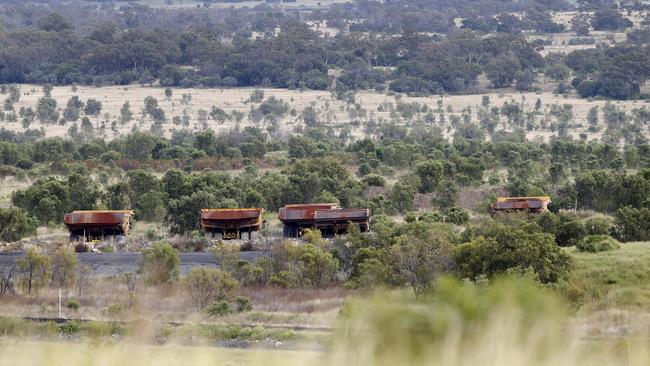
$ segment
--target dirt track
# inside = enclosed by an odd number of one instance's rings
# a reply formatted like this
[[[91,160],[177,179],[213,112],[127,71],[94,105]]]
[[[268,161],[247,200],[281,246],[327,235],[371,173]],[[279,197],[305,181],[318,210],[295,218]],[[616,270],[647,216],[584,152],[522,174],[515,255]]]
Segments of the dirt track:
[[[107,276],[136,271],[138,262],[140,258],[140,253],[128,252],[121,252],[117,253],[77,253],[80,264],[89,266],[92,270],[92,275],[103,276]],[[180,253],[180,274],[186,274],[193,266],[218,266],[218,262],[212,253],[199,252],[197,253]],[[9,266],[17,262],[25,253],[20,252],[13,253],[0,253],[0,269]],[[240,252],[240,259],[250,261],[268,255],[268,252],[256,251]]]

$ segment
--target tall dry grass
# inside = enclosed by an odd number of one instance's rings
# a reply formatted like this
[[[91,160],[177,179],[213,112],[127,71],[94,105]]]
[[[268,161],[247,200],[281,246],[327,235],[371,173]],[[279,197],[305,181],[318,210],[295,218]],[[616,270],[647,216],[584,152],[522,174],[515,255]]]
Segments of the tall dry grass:
[[[190,365],[194,366],[211,365],[228,365],[232,366],[261,364],[276,365],[305,365],[316,364],[322,356],[316,352],[281,350],[239,350],[208,347],[158,346],[135,345],[126,343],[95,345],[86,343],[82,344],[38,342],[34,341],[20,342],[9,340],[0,340],[0,366],[111,366],[115,365],[126,366],[167,366]]]
[[[489,366],[520,365],[533,366],[650,365],[649,340],[616,336],[595,338],[582,332],[569,315],[568,308],[559,297],[531,281],[510,278],[499,280],[490,285],[463,283],[447,279],[438,282],[435,293],[417,301],[400,293],[380,293],[370,299],[349,304],[345,309],[341,327],[328,361],[329,365],[430,365]]]
[[[123,277],[107,278],[92,277],[87,279],[80,296],[76,286],[62,290],[62,315],[66,318],[130,321],[137,319],[145,319],[155,321],[242,323],[294,325],[299,326],[321,326],[330,324],[336,317],[337,310],[351,291],[339,288],[311,289],[285,289],[270,287],[242,287],[238,295],[250,298],[253,306],[253,312],[237,313],[217,318],[211,318],[204,312],[196,311],[185,285],[181,282],[156,286],[148,286],[139,281],[131,293]],[[14,295],[0,296],[0,315],[10,317],[58,317],[58,288],[45,287],[31,297],[20,293]],[[70,300],[77,300],[81,306],[77,309],[69,309],[64,306]]]
[[[589,366],[593,365],[638,366],[650,364],[649,341],[643,338],[609,337],[594,338],[582,332],[574,324],[568,307],[556,294],[531,281],[519,278],[506,278],[489,283],[465,283],[450,279],[442,279],[436,284],[434,292],[417,299],[402,291],[382,292],[346,304],[341,311],[339,330],[332,335],[331,340],[323,352],[263,350],[227,350],[213,347],[147,346],[138,341],[137,335],[116,343],[106,342],[99,344],[58,344],[0,339],[0,365],[148,365],[295,365],[423,365],[494,366],[515,365],[538,366]],[[152,336],[143,332],[142,339]]]

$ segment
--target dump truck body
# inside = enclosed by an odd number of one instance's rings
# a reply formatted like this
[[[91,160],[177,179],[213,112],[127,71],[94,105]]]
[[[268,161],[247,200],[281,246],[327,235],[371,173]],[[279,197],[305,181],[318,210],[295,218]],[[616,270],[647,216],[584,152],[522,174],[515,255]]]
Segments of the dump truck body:
[[[301,237],[305,229],[317,229],[321,231],[322,235],[328,237],[346,233],[350,223],[358,224],[362,232],[369,231],[369,223],[370,213],[369,209],[361,208],[355,208],[343,209],[335,204],[303,204],[299,205],[288,205],[279,209],[279,219],[284,225],[283,235],[287,237]]]
[[[213,235],[220,235],[224,239],[240,239],[242,232],[247,233],[250,240],[252,231],[259,231],[263,223],[263,214],[264,210],[261,208],[250,208],[230,209],[202,209],[200,215],[200,223],[205,232]]]
[[[68,229],[71,240],[77,240],[83,237],[88,240],[101,239],[110,236],[127,236],[130,228],[130,220],[134,213],[130,210],[121,210],[117,211],[75,211],[64,216],[64,222]]]
[[[496,201],[491,204],[491,211],[493,215],[500,212],[519,212],[538,213],[548,211],[548,205],[551,201],[549,196],[537,196],[535,197],[499,197]]]

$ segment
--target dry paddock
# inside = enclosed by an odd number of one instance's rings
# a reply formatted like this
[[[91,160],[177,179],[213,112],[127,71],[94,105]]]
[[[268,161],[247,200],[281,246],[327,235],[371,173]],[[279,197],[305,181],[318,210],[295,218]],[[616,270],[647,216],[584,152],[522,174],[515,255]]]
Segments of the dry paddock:
[[[312,106],[318,111],[319,121],[337,131],[348,127],[353,138],[364,137],[366,124],[372,120],[385,123],[390,121],[409,125],[411,121],[391,115],[390,106],[395,107],[398,102],[417,102],[430,108],[436,117],[439,101],[446,116],[446,125],[437,124],[447,138],[453,135],[453,128],[450,124],[450,115],[460,116],[468,108],[472,110],[472,118],[476,119],[476,110],[480,105],[484,95],[489,95],[492,106],[501,106],[505,102],[522,103],[525,112],[533,110],[536,100],[541,99],[543,112],[547,112],[553,104],[569,104],[573,106],[573,121],[584,126],[570,131],[576,138],[581,133],[586,133],[589,140],[601,137],[587,131],[585,122],[588,110],[593,106],[603,107],[606,100],[589,100],[570,95],[566,97],[548,92],[536,92],[519,93],[512,90],[498,90],[484,89],[485,93],[421,97],[395,96],[367,91],[356,93],[356,101],[365,112],[361,117],[349,111],[355,107],[334,98],[330,92],[324,91],[273,89],[264,89],[265,98],[273,96],[288,103],[290,110],[295,110],[295,117],[289,113],[279,119],[274,138],[285,138],[290,133],[305,127],[300,115],[304,108]],[[76,92],[70,87],[55,87],[52,94],[62,112],[68,99],[76,94],[82,101],[92,98],[102,101],[103,109],[99,116],[90,118],[97,128],[106,120],[106,138],[111,139],[135,130],[148,131],[152,123],[150,117],[141,115],[146,96],[155,97],[166,114],[168,122],[163,125],[165,135],[170,136],[172,130],[184,128],[171,123],[173,116],[182,116],[184,110],[191,118],[190,130],[202,130],[202,124],[197,122],[199,110],[210,111],[214,105],[229,113],[236,111],[241,112],[246,116],[238,123],[233,118],[222,123],[208,119],[208,127],[218,132],[228,131],[248,126],[269,127],[270,121],[254,122],[249,117],[249,111],[260,105],[248,101],[253,88],[209,89],[192,89],[174,88],[172,97],[167,100],[164,95],[164,88],[132,85],[100,87],[78,86]],[[34,107],[43,95],[40,85],[21,85],[21,99],[15,106],[16,112],[22,107]],[[112,132],[110,126],[112,121],[119,119],[120,109],[126,100],[130,103],[134,120]],[[42,124],[36,121],[29,128],[43,128],[47,136],[65,136],[70,125]],[[613,101],[615,105],[627,111],[647,106],[646,101]],[[554,134],[549,131],[535,131],[527,133],[530,139],[541,139],[547,141]],[[0,127],[16,131],[23,130],[20,122],[11,123],[2,120]],[[552,89],[553,83],[541,77],[539,83],[542,90]],[[182,94],[191,94],[191,102],[181,105]],[[358,124],[349,123],[357,120]]]
[[[107,319],[123,320],[144,319],[160,321],[217,321],[227,323],[247,323],[286,324],[299,326],[327,324],[334,319],[345,298],[354,292],[340,288],[302,289],[286,289],[268,286],[264,287],[244,287],[239,290],[238,295],[249,297],[253,306],[253,311],[219,318],[208,318],[206,314],[195,309],[183,281],[168,285],[148,286],[139,283],[134,292],[129,291],[123,280],[112,278],[89,278],[83,283],[81,295],[77,285],[62,290],[63,317],[72,318]],[[54,288],[44,288],[34,295],[18,294],[0,296],[0,312],[3,316],[24,317],[58,317],[58,298],[59,290]],[[70,310],[65,307],[66,302],[75,299],[81,304],[79,310]]]

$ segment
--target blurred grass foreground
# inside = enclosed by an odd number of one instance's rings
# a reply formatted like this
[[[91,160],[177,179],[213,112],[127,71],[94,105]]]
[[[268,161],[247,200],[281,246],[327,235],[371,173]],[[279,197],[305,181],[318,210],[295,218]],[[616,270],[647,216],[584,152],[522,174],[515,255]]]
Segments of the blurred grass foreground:
[[[324,351],[308,351],[216,348],[209,345],[188,347],[179,345],[152,346],[133,338],[117,342],[81,343],[66,342],[56,343],[7,337],[0,338],[0,365],[118,365],[122,366],[149,365],[441,365],[483,366],[520,365],[532,366],[649,365],[648,339],[606,338],[590,339],[578,334],[567,307],[555,293],[536,282],[519,276],[474,283],[447,278],[440,278],[429,292],[416,299],[405,291],[385,291],[361,298],[351,299],[341,310],[340,321]]]

